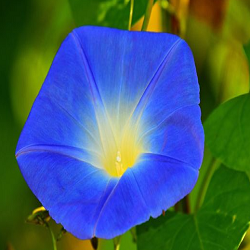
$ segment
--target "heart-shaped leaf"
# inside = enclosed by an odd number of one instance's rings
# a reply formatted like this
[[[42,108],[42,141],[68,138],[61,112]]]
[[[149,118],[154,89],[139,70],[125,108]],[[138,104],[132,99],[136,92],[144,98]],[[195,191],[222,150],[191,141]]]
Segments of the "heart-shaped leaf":
[[[250,219],[250,211],[249,207],[250,201],[250,185],[249,180],[245,173],[240,172],[223,167],[220,167],[214,174],[211,180],[203,205],[197,213],[190,215],[172,212],[167,212],[165,216],[162,216],[155,220],[153,219],[137,227],[138,243],[138,250],[178,250],[182,249],[189,250],[229,250],[237,249],[243,238],[248,228]]]
[[[250,94],[245,94],[230,100],[227,102],[219,106],[210,116],[205,123],[204,127],[206,138],[206,143],[215,157],[220,159],[226,166],[233,169],[246,171],[250,170]]]

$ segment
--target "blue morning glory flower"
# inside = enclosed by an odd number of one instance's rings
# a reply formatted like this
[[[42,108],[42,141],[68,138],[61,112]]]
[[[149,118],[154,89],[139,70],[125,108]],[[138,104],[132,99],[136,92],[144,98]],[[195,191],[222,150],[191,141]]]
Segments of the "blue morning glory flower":
[[[58,51],[43,85],[34,103],[17,145],[16,156],[21,171],[28,185],[53,218],[75,236],[82,239],[88,239],[95,236],[101,238],[112,238],[123,233],[132,227],[148,220],[150,216],[157,217],[165,210],[172,206],[190,192],[196,183],[203,156],[204,134],[200,118],[201,114],[199,106],[199,89],[193,56],[187,44],[177,36],[162,33],[134,32],[98,27],[80,27],[69,34]]]

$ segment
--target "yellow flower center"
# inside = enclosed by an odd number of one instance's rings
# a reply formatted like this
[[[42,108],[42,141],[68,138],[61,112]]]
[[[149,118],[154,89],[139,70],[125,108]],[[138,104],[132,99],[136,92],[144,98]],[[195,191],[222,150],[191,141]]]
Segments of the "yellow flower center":
[[[119,113],[115,108],[115,104],[107,107],[100,102],[96,98],[95,109],[95,113],[98,125],[98,131],[95,137],[97,142],[100,147],[98,151],[98,158],[93,159],[93,162],[97,160],[97,165],[104,169],[109,174],[114,177],[118,177],[122,176],[127,169],[134,166],[141,153],[145,152],[144,147],[140,139],[140,132],[143,131],[141,127],[140,119],[143,109],[139,112],[134,115],[135,107],[127,108],[127,105],[120,105]],[[92,152],[96,151],[95,147],[91,146]]]
[[[128,130],[123,134],[122,138],[119,138],[119,136],[115,136],[115,138],[116,144],[106,145],[106,148],[108,145],[108,150],[106,150],[106,154],[102,159],[102,163],[106,171],[112,176],[118,177],[122,176],[128,167],[133,167],[133,166],[141,153],[142,153],[142,147],[137,141],[137,137],[134,131]]]

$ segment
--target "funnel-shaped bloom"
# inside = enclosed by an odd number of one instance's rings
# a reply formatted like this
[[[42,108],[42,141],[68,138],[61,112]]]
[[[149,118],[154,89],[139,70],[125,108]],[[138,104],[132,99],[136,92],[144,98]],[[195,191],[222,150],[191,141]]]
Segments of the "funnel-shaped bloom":
[[[23,175],[30,188],[55,220],[60,223],[70,232],[82,240],[93,237],[110,238],[121,234],[132,227],[148,220],[150,216],[156,217],[173,205],[191,191],[196,182],[203,155],[204,134],[200,119],[199,96],[199,88],[192,54],[186,43],[176,36],[162,33],[132,32],[100,27],[81,27],[71,32],[61,45],[39,94],[35,101],[18,143],[16,153],[17,160]]]

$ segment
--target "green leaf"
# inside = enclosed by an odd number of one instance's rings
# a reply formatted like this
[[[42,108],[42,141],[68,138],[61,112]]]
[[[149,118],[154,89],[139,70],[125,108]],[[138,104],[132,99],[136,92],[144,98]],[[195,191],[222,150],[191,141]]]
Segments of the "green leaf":
[[[153,219],[137,227],[138,245],[138,250],[178,250],[182,249],[189,250],[230,250],[237,249],[243,238],[249,226],[250,216],[250,211],[249,207],[250,201],[250,183],[245,173],[229,169],[225,167],[220,167],[214,174],[211,180],[203,205],[196,214],[190,215],[172,212],[167,212],[165,217],[162,216],[157,219]]]
[[[73,15],[77,26],[87,25],[91,25],[104,26],[123,29],[127,29],[128,25],[129,17],[130,4],[130,0],[90,0],[92,1],[86,0],[69,0]],[[140,19],[144,15],[148,0],[136,0],[134,4],[133,20],[132,23],[134,23]]]
[[[227,102],[219,106],[210,116],[207,120],[204,125],[205,134],[206,138],[206,144],[210,149],[213,155],[218,158],[227,166],[233,169],[239,170],[246,171],[250,170],[250,94],[245,94],[230,100]]]

